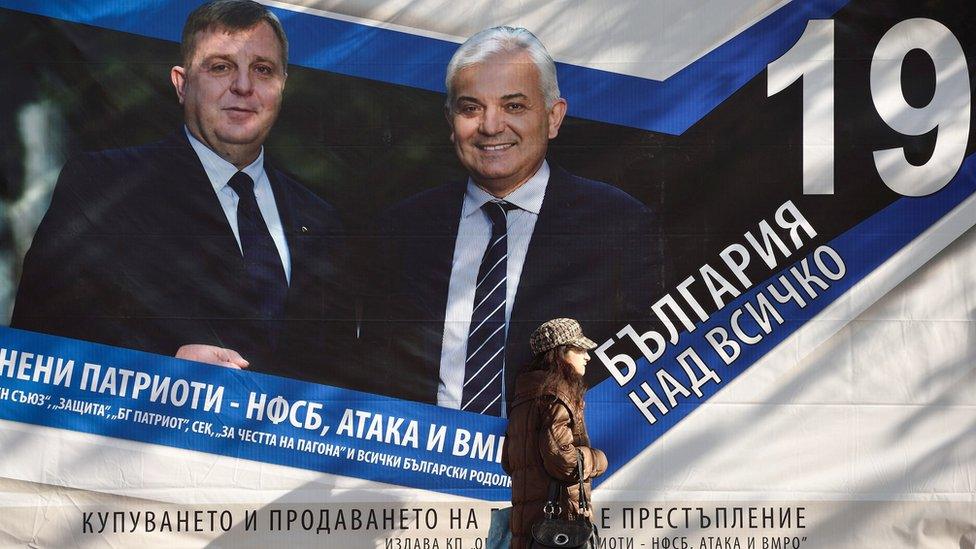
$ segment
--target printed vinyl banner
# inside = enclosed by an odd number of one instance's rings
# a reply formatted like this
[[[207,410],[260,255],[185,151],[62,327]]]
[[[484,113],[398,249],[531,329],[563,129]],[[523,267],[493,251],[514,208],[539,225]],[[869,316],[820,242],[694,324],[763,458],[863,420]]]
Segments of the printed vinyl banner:
[[[94,2],[0,0],[5,100],[0,107],[0,300],[8,319],[0,334],[0,547],[251,547],[486,548],[492,510],[510,505],[514,485],[503,467],[509,413],[523,402],[519,375],[534,367],[535,329],[552,318],[574,318],[594,344],[586,369],[586,421],[571,428],[607,456],[607,471],[593,480],[593,518],[605,548],[976,548],[976,143],[972,121],[976,47],[976,10],[966,1],[724,0],[589,2],[284,1],[264,3],[282,26],[205,22],[182,35],[200,1]],[[529,29],[555,61],[486,49],[455,52],[481,30],[502,25]]]

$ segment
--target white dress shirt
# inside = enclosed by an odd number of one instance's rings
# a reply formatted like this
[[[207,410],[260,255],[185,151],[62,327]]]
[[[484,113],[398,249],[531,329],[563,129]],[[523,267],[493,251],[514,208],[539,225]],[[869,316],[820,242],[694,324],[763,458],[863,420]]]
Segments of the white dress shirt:
[[[256,160],[241,170],[239,170],[193,136],[184,125],[184,130],[192,147],[200,160],[212,185],[243,256],[243,253],[237,219],[238,194],[227,184],[236,171],[244,171],[254,182],[254,192],[259,209],[272,237],[280,257],[287,281],[290,282],[290,253],[270,182],[263,166],[263,146]]]
[[[482,205],[496,198],[469,179],[464,197],[453,257],[445,315],[437,402],[439,406],[460,409],[467,350],[467,341],[473,309],[478,271],[492,231],[492,224]],[[541,167],[528,181],[503,199],[518,207],[507,213],[507,271],[505,317],[507,330],[528,248],[547,188],[550,172],[548,164],[544,161]],[[503,388],[503,402],[506,401]]]

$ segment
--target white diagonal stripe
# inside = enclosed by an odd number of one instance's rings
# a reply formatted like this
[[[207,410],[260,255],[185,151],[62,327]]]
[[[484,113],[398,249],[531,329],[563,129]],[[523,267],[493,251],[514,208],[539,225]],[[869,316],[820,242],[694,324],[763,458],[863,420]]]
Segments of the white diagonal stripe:
[[[468,403],[463,406],[462,405],[462,409],[466,409],[486,388],[492,384],[497,377],[502,373],[500,369],[491,380],[482,387],[483,388],[477,392],[468,402]]]
[[[500,399],[501,395],[502,394],[499,394],[479,413],[483,414],[497,401]]]
[[[466,386],[470,382],[477,377],[477,375],[504,349],[504,345],[498,349],[495,354],[490,357],[475,373],[471,375],[471,377],[464,383],[462,387]]]
[[[469,339],[486,321],[490,319],[493,314],[498,311],[498,309],[505,305],[504,299],[498,306],[498,307],[486,316],[486,318],[475,328],[469,332]]]
[[[466,362],[468,361],[484,347],[498,331],[505,327],[505,323],[501,323],[497,329],[485,339],[485,340],[475,351],[471,353],[471,355],[466,358]]]
[[[507,234],[502,234],[501,236],[489,245],[486,249],[486,253],[490,250],[502,240],[506,238]]]
[[[498,284],[486,293],[486,294],[480,302],[474,306],[473,313],[478,310],[478,309],[493,293],[495,291],[507,280],[507,276],[498,282]]]
[[[476,289],[480,286],[482,282],[487,279],[488,275],[493,271],[496,266],[507,258],[507,254],[506,254],[500,258],[487,272],[485,272],[481,279],[477,282]]]

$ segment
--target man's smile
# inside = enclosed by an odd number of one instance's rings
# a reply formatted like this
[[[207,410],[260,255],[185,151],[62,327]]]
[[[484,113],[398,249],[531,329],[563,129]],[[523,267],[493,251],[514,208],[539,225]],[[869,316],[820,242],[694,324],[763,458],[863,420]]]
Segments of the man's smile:
[[[490,152],[503,151],[513,147],[516,143],[503,143],[499,144],[479,144],[475,146],[483,151]]]

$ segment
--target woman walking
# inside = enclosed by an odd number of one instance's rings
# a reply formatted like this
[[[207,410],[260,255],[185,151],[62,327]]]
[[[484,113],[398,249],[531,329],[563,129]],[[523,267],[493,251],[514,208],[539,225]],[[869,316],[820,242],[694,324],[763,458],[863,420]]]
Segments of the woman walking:
[[[607,458],[601,450],[591,448],[583,416],[585,387],[582,376],[590,359],[588,352],[596,347],[595,343],[584,336],[578,321],[563,318],[551,320],[541,325],[530,337],[530,348],[534,357],[531,363],[517,379],[509,413],[509,421],[501,465],[512,477],[512,511],[510,524],[512,532],[512,549],[524,549],[530,546],[532,525],[543,519],[544,511],[552,488],[556,489],[557,505],[553,510],[557,518],[572,520],[585,517],[589,521],[590,509],[581,509],[580,485],[586,502],[590,500],[590,479],[603,473],[607,467]],[[578,460],[582,460],[582,484],[578,474]]]

